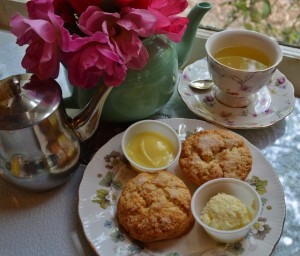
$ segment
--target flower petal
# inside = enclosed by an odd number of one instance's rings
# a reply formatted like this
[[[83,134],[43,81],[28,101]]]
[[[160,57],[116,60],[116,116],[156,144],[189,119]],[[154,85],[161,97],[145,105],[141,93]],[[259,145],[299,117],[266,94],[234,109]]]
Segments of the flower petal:
[[[79,38],[74,39],[80,41],[77,45],[76,51],[61,54],[68,71],[68,76],[70,81],[73,85],[85,88],[90,88],[96,86],[102,78],[105,84],[109,86],[117,86],[121,84],[125,78],[127,69],[124,63],[119,56],[111,49],[107,43],[103,43],[98,40],[100,32],[91,37]]]
[[[135,9],[127,8],[123,10],[124,14],[121,19],[116,23],[121,26],[127,30],[132,30],[136,32],[139,36],[146,37],[151,36],[154,32],[154,27],[157,20],[154,14],[147,10]]]

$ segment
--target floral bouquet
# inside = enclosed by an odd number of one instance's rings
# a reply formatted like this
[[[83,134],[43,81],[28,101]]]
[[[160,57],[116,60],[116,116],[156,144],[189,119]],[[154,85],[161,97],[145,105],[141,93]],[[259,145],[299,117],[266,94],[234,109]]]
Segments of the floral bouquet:
[[[33,73],[41,80],[58,77],[60,62],[66,67],[71,84],[84,88],[90,88],[96,86],[101,79],[108,86],[118,86],[124,81],[128,69],[142,69],[148,61],[148,53],[143,44],[143,39],[156,34],[163,34],[175,42],[179,42],[185,31],[188,22],[187,18],[177,15],[183,12],[188,5],[187,0],[32,0],[27,3],[28,18],[18,14],[11,18],[11,31],[17,38],[17,42],[20,46],[28,44],[25,55],[22,61],[22,66],[28,71]]]

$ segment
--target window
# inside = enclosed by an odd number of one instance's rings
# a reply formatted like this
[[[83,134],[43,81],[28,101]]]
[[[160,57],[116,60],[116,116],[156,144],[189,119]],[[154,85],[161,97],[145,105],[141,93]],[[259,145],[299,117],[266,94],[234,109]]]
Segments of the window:
[[[260,23],[266,24],[272,21],[277,21],[273,26],[276,27],[278,24],[286,26],[293,26],[294,32],[296,32],[294,37],[296,41],[294,41],[297,47],[292,47],[285,42],[283,44],[284,38],[279,36],[275,36],[280,41],[284,54],[284,59],[279,67],[280,71],[285,74],[295,87],[296,95],[300,97],[300,79],[297,77],[300,69],[300,37],[297,39],[297,35],[300,36],[300,1],[278,0],[207,0],[214,6],[204,17],[200,25],[203,27],[198,31],[195,44],[193,48],[193,53],[189,63],[206,56],[204,45],[208,36],[215,32],[217,27],[219,30],[231,27],[235,28],[244,25],[244,20],[247,28],[254,29],[254,24],[249,21],[249,10],[244,10],[243,4],[248,4],[248,7],[255,2],[259,10],[263,9],[266,14],[260,14],[266,16],[265,20],[260,20]],[[28,0],[0,0],[0,28],[5,29],[9,29],[9,21],[11,16],[17,11],[26,16],[26,11],[25,4]],[[188,0],[189,5],[184,14],[188,13],[192,6],[203,1],[199,0]],[[277,18],[268,14],[268,3],[273,3],[269,7],[271,7],[273,11],[276,10]],[[274,36],[274,31],[276,30],[269,30],[271,36]],[[240,17],[235,19],[234,14],[238,15]],[[230,23],[230,17],[234,19]],[[266,33],[266,31],[261,31],[262,33]]]
[[[282,43],[300,47],[300,0],[217,0],[207,0],[212,4],[213,8],[211,10],[204,18],[201,24],[205,27],[216,29],[237,28],[244,28],[257,31],[266,34],[275,38]],[[199,0],[188,0],[189,4],[189,9],[196,4],[199,3]]]

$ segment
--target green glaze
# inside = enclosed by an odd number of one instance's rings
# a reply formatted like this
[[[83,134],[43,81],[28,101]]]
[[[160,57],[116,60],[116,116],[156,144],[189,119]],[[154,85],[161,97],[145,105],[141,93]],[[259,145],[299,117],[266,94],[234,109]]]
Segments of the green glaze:
[[[105,103],[102,114],[102,120],[117,122],[128,122],[143,119],[159,110],[170,98],[174,91],[174,86],[178,78],[178,66],[177,55],[173,45],[163,36],[155,36],[148,38],[143,42],[149,53],[149,60],[146,66],[141,70],[128,70],[125,81],[120,85],[112,90]]]
[[[194,6],[189,13],[187,17],[189,21],[187,28],[180,42],[181,43],[176,43],[175,46],[177,52],[178,58],[179,68],[183,67],[187,62],[190,56],[192,49],[196,36],[195,37],[200,22],[203,17],[212,7],[211,3],[206,2],[202,2]]]
[[[157,35],[147,38],[143,42],[149,53],[149,60],[146,66],[141,70],[128,70],[125,81],[120,86],[113,88],[105,102],[101,117],[101,120],[113,122],[132,122],[146,118],[155,113],[167,103],[175,90],[175,86],[178,80],[178,70],[185,65],[190,55],[199,23],[204,15],[212,7],[210,3],[203,2],[195,5],[188,15],[189,22],[184,35],[180,43],[174,43],[161,35]],[[85,96],[81,96],[81,92],[87,89],[76,88],[73,94],[69,100],[67,106],[73,101],[79,101],[78,99],[82,98],[82,103],[77,105],[84,105],[84,97],[88,100],[90,95],[94,94],[95,88],[86,92],[82,92]]]

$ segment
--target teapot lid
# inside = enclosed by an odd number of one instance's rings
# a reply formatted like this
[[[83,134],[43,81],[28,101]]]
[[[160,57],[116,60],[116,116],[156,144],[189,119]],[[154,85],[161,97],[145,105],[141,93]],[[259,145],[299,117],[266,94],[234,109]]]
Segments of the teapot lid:
[[[53,79],[49,79],[44,81],[39,80],[35,75],[28,73],[24,74],[19,74],[8,77],[0,81],[0,130],[15,130],[24,128],[35,125],[46,118],[58,108],[62,98],[62,94],[61,89],[57,82]]]

